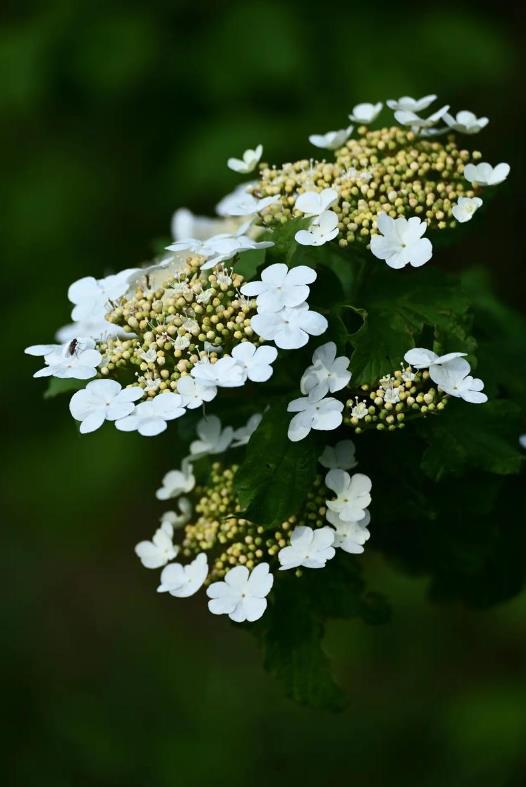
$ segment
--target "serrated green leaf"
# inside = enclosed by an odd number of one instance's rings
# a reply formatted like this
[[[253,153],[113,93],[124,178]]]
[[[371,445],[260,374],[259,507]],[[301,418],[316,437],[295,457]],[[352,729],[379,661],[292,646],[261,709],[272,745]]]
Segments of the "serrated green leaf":
[[[43,395],[44,399],[54,398],[55,396],[76,391],[86,386],[86,381],[70,378],[65,379],[57,378],[52,378],[46,390]]]
[[[317,456],[314,444],[307,438],[298,442],[291,442],[287,435],[288,426],[291,416],[287,413],[285,403],[273,405],[268,411],[248,444],[245,460],[236,474],[235,489],[244,514],[249,520],[267,527],[272,527],[280,524],[300,509],[315,477],[317,466]]]

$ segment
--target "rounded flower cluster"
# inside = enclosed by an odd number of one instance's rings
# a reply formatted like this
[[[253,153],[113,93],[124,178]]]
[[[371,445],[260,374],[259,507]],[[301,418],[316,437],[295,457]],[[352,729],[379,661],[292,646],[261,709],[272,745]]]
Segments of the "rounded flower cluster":
[[[225,467],[217,462],[212,465],[210,477],[206,487],[195,487],[195,514],[185,527],[181,553],[187,559],[192,559],[202,551],[209,554],[210,568],[207,583],[220,579],[234,566],[242,565],[251,570],[262,561],[277,562],[277,553],[289,544],[290,534],[297,525],[319,528],[325,525],[327,491],[324,486],[322,474],[317,477],[302,509],[298,514],[290,517],[275,530],[270,530],[254,524],[239,515],[240,509],[234,490],[234,481],[238,466]]]
[[[148,275],[141,277],[134,290],[113,303],[114,307],[105,317],[108,321],[122,328],[130,337],[114,337],[98,342],[97,348],[103,357],[100,368],[101,375],[122,377],[128,382],[138,383],[151,398],[162,391],[176,390],[179,378],[188,374],[199,360],[207,357],[212,363],[239,343],[254,336],[250,321],[255,309],[250,301],[238,292],[244,281],[242,276],[221,266],[212,271],[202,271],[199,266],[199,258],[190,256],[181,270],[157,287],[151,287]]]
[[[338,215],[339,243],[343,248],[356,240],[367,244],[376,230],[375,221],[378,214],[383,211],[393,218],[418,215],[432,229],[444,229],[457,224],[452,211],[459,198],[472,198],[476,193],[476,188],[464,178],[464,166],[480,159],[482,154],[458,147],[453,134],[443,140],[417,136],[413,131],[402,127],[389,127],[373,131],[362,126],[357,129],[358,136],[347,140],[335,153],[335,161],[321,161],[305,160],[284,164],[281,168],[262,166],[259,180],[252,190],[259,197],[282,196],[282,201],[267,208],[260,218],[268,225],[284,222],[304,214],[294,208],[299,193],[334,188],[339,194],[338,203],[331,208]]]
[[[404,427],[407,421],[430,414],[435,414],[443,410],[449,395],[433,383],[428,371],[412,371],[410,367],[406,367],[380,379],[377,384],[360,386],[358,393],[346,401],[343,416],[343,423],[353,429],[358,434],[368,429],[385,430],[393,431]]]

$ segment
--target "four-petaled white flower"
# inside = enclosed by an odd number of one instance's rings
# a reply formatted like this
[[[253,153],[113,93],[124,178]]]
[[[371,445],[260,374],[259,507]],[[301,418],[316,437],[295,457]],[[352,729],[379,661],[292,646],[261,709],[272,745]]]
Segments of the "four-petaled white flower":
[[[196,215],[186,208],[180,208],[172,215],[171,226],[172,236],[176,242],[191,238],[204,241],[220,233],[228,233],[237,231],[239,220],[230,218],[221,218]]]
[[[193,238],[189,238],[174,243],[166,248],[170,251],[179,251],[188,250],[206,259],[200,267],[204,270],[211,269],[220,263],[230,259],[239,253],[248,250],[267,248],[275,244],[269,241],[257,242],[246,234],[251,222],[243,224],[235,233],[224,233],[213,236],[203,241]]]
[[[471,163],[464,166],[464,178],[474,186],[482,186],[497,185],[506,180],[510,171],[510,165],[506,163],[502,162],[498,164],[494,167],[486,162],[482,162],[476,165]]]
[[[213,363],[206,359],[198,361],[192,369],[191,374],[198,382],[206,387],[238,387],[243,385],[246,380],[246,372],[243,367],[237,364],[234,358],[230,356],[226,356],[219,359]]]
[[[132,414],[115,422],[116,427],[122,431],[137,431],[143,436],[155,436],[166,430],[168,421],[182,416],[185,412],[182,397],[172,392],[162,392],[150,400],[138,404]]]
[[[229,212],[228,215],[239,217],[251,216],[262,211],[272,205],[279,203],[282,198],[278,195],[258,199],[251,194],[246,193],[239,196],[236,202],[233,198],[229,201],[227,208]]]
[[[325,481],[326,486],[336,494],[336,499],[326,501],[328,508],[338,514],[341,520],[346,521],[358,522],[364,517],[365,512],[371,501],[371,481],[369,477],[360,473],[356,473],[351,477],[346,471],[338,469],[332,469],[326,474]]]
[[[469,373],[471,369],[469,364],[464,357],[466,353],[454,352],[439,356],[434,352],[424,348],[414,348],[405,354],[404,359],[417,369],[429,368],[430,378],[448,394],[462,399],[470,403],[484,403],[488,400],[486,394],[482,393],[484,382],[478,378],[473,378]]]
[[[355,399],[356,403],[353,407],[351,411],[351,417],[360,420],[367,416],[369,411],[367,402],[364,400],[358,402],[357,396]]]
[[[255,170],[261,158],[263,151],[263,146],[259,143],[255,149],[248,149],[244,151],[241,159],[233,157],[229,158],[227,162],[228,168],[238,173],[247,174]]]
[[[365,551],[363,546],[370,536],[370,533],[367,527],[370,521],[370,513],[366,511],[363,518],[358,522],[348,521],[343,521],[335,511],[328,510],[326,516],[327,519],[335,529],[334,543],[334,547],[339,548],[350,554],[361,554]]]
[[[441,108],[426,118],[422,118],[413,111],[407,110],[399,110],[395,111],[395,118],[401,125],[410,126],[414,129],[430,129],[438,120],[442,119],[449,109],[449,104]]]
[[[457,358],[464,357],[467,353],[459,352],[453,352],[440,356],[432,351],[425,348],[413,348],[404,354],[404,360],[418,370],[429,368],[433,365],[439,365],[447,363]]]
[[[241,287],[241,294],[250,297],[256,296],[258,312],[278,312],[285,307],[294,307],[300,305],[308,298],[310,291],[309,284],[315,281],[317,274],[311,267],[300,265],[289,269],[285,263],[275,263],[265,268],[261,274],[261,280],[250,281]]]
[[[411,111],[416,113],[426,109],[436,100],[437,96],[433,94],[430,94],[418,99],[407,96],[400,97],[399,99],[388,99],[386,102],[388,107],[393,110]]]
[[[183,459],[179,470],[172,470],[165,474],[162,480],[162,486],[156,492],[157,499],[162,500],[166,500],[177,497],[184,493],[189,493],[195,487],[195,479],[192,466],[188,457]]]
[[[105,421],[115,421],[131,414],[135,408],[135,402],[144,396],[144,390],[139,385],[123,389],[118,381],[107,379],[93,380],[83,389],[76,392],[72,397],[69,404],[69,408],[73,418],[81,422],[80,429],[81,434],[92,432],[100,428]]]
[[[415,267],[423,266],[432,256],[432,245],[429,239],[422,237],[428,225],[417,217],[408,219],[401,217],[394,219],[384,212],[380,212],[377,217],[377,227],[381,235],[375,235],[371,238],[370,247],[372,252],[376,257],[385,261],[389,267],[396,269],[404,268],[408,263]]]
[[[320,464],[327,469],[338,469],[347,470],[357,466],[357,461],[355,457],[355,444],[350,440],[343,440],[332,446],[326,446],[319,459]]]
[[[257,180],[240,183],[234,190],[223,197],[216,205],[215,210],[218,216],[225,217],[230,217],[230,210],[231,206],[237,204],[239,200],[239,198],[247,194],[251,188],[257,185]]]
[[[177,498],[176,505],[179,510],[179,514],[175,511],[168,511],[164,512],[161,518],[161,525],[170,524],[174,530],[182,527],[191,519],[193,507],[191,501],[187,498],[185,496]]]
[[[473,112],[464,110],[459,112],[454,116],[446,112],[443,117],[444,122],[453,130],[461,133],[474,134],[479,132],[488,124],[489,120],[487,117],[483,117],[477,118]]]
[[[324,134],[313,134],[308,137],[310,143],[319,148],[331,150],[335,150],[343,146],[352,133],[354,127],[351,125],[346,128],[327,132]]]
[[[291,308],[284,308],[279,312],[270,312],[258,313],[251,318],[251,327],[262,338],[274,341],[277,346],[282,349],[297,349],[307,344],[310,335],[318,336],[325,332],[328,326],[326,318],[314,311],[310,310],[306,302]]]
[[[208,607],[211,612],[216,615],[227,614],[233,622],[253,622],[261,618],[267,607],[266,597],[272,588],[274,578],[270,572],[268,563],[264,562],[259,564],[250,572],[246,566],[236,566],[227,572],[223,581],[211,583],[206,592],[209,598]]]
[[[70,342],[62,344],[34,345],[25,349],[25,353],[34,356],[43,356],[46,366],[36,372],[33,377],[37,378],[41,377],[52,376],[62,379],[90,379],[97,374],[97,367],[102,359],[101,353],[95,349],[95,341],[90,338],[75,338]]]
[[[258,412],[250,417],[245,425],[234,430],[232,448],[247,445],[252,435],[256,430],[261,422],[263,415]]]
[[[72,283],[68,289],[68,298],[74,305],[71,315],[72,319],[80,322],[97,319],[103,319],[106,311],[108,302],[116,299],[125,294],[128,288],[128,277],[138,269],[127,269],[115,274],[98,280],[91,276],[84,277]]]
[[[172,563],[166,566],[163,570],[160,577],[161,583],[157,588],[157,592],[166,592],[175,597],[185,598],[195,594],[202,586],[208,574],[208,568],[207,557],[205,553],[200,553],[190,564],[184,565],[177,563]]]
[[[349,358],[345,356],[336,357],[337,349],[335,342],[329,342],[315,349],[312,358],[313,364],[306,369],[301,379],[300,389],[303,394],[309,394],[321,398],[329,392],[334,393],[344,388],[350,380],[352,375],[349,369]]]
[[[321,246],[337,237],[339,230],[338,224],[339,220],[338,216],[333,210],[326,210],[315,219],[307,230],[300,230],[295,233],[295,241],[301,245],[310,246]]]
[[[349,118],[352,122],[364,125],[370,124],[377,118],[383,107],[383,103],[379,102],[375,104],[366,102],[355,105]]]
[[[288,436],[291,441],[296,442],[302,440],[310,433],[311,429],[323,431],[327,431],[335,429],[341,425],[343,419],[342,412],[344,406],[342,402],[332,397],[320,398],[310,393],[309,396],[296,399],[290,402],[286,411],[296,413],[291,420],[288,429]]]
[[[397,404],[400,400],[400,391],[398,387],[393,386],[389,386],[384,389],[384,396],[383,398],[385,403],[392,404]]]
[[[185,375],[178,380],[177,385],[177,391],[182,398],[183,406],[189,409],[195,409],[199,407],[205,402],[209,402],[213,400],[217,394],[217,386],[210,384],[205,384],[191,376]]]
[[[192,442],[190,446],[190,450],[191,456],[195,458],[207,455],[218,454],[222,453],[228,449],[232,442],[234,434],[234,427],[228,426],[223,429],[219,417],[215,415],[208,415],[201,419],[197,425],[196,430],[199,439]]]
[[[452,208],[452,213],[455,219],[460,223],[464,223],[470,220],[478,209],[482,204],[482,199],[476,197],[472,198],[464,197],[459,197],[456,204]]]
[[[151,569],[155,569],[165,565],[177,556],[180,548],[173,544],[173,524],[164,521],[160,528],[157,529],[151,541],[143,541],[137,544],[135,548],[135,552],[144,567]]]
[[[315,529],[303,526],[296,526],[290,536],[290,545],[283,548],[277,553],[280,564],[280,570],[287,570],[301,566],[316,569],[323,568],[327,561],[334,557],[335,551],[333,545],[335,533],[333,529],[327,526]]]
[[[340,195],[337,190],[333,188],[324,188],[321,192],[309,191],[302,193],[297,197],[295,204],[296,210],[300,211],[308,217],[314,217],[318,216],[326,211],[336,203]]]
[[[271,365],[276,359],[277,355],[277,351],[275,347],[267,346],[257,346],[249,342],[242,342],[232,348],[232,356],[237,366],[243,371],[244,379],[248,379],[254,382],[265,382],[273,375],[273,369]]]

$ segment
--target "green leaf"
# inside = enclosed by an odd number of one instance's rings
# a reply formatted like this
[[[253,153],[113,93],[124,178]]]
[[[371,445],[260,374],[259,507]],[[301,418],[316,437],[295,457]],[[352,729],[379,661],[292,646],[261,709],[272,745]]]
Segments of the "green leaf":
[[[519,473],[523,461],[518,447],[519,421],[520,409],[510,401],[496,400],[480,405],[469,404],[462,401],[450,401],[445,411],[437,417],[419,424],[418,431],[427,440],[429,444],[423,455],[421,466],[425,474],[436,481],[448,474],[457,474],[468,469],[477,469],[500,475]]]
[[[248,445],[245,460],[236,474],[235,487],[238,498],[247,519],[267,527],[272,527],[282,523],[292,514],[297,513],[304,501],[316,474],[317,464],[317,454],[313,442],[307,438],[298,442],[291,442],[287,435],[291,415],[287,413],[283,402],[270,407]]]
[[[81,380],[69,378],[68,379],[52,378],[43,396],[44,399],[49,399],[61,394],[70,393],[79,390],[85,386],[86,382],[85,380]]]
[[[259,268],[264,264],[266,255],[266,249],[251,249],[239,254],[234,266],[235,271],[244,277],[247,281],[253,279],[256,275]]]
[[[263,240],[271,240],[275,245],[269,249],[269,255],[274,260],[290,264],[297,251],[301,249],[295,240],[295,235],[300,229],[305,229],[309,226],[311,219],[301,217],[293,219],[283,224],[275,226],[263,236]]]

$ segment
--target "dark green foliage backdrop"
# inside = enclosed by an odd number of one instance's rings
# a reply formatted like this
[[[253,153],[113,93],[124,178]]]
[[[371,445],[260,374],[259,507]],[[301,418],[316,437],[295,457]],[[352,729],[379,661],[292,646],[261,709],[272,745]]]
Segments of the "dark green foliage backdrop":
[[[279,161],[309,154],[308,133],[342,126],[354,102],[435,91],[453,107],[490,115],[491,124],[479,139],[487,161],[512,163],[512,178],[466,241],[442,253],[439,263],[452,269],[471,263],[486,263],[498,292],[517,307],[524,303],[526,281],[521,259],[524,111],[519,19],[509,9],[465,3],[424,5],[334,3],[309,10],[306,2],[219,2],[20,0],[4,3],[0,31],[0,145],[5,411],[2,427],[5,457],[0,498],[4,510],[2,664],[7,783],[23,787],[154,787],[265,784],[396,784],[441,787],[445,784],[518,787],[526,781],[526,624],[523,598],[481,613],[457,604],[430,606],[426,580],[403,578],[378,558],[368,559],[368,583],[389,595],[396,611],[391,624],[369,628],[357,620],[332,626],[326,645],[351,699],[346,711],[336,716],[305,710],[285,701],[273,679],[263,673],[255,643],[245,633],[208,614],[202,599],[183,603],[154,594],[155,577],[137,564],[132,545],[150,531],[160,511],[152,494],[175,449],[173,430],[153,442],[107,429],[81,439],[60,399],[42,402],[43,383],[30,380],[35,365],[20,352],[27,344],[48,340],[69,315],[65,294],[69,282],[85,274],[99,275],[141,262],[168,234],[171,212],[181,204],[205,213],[237,180],[224,166],[226,158],[261,140],[269,159]],[[519,544],[516,501],[503,499],[499,516],[514,523],[510,531]],[[443,595],[455,571],[446,563],[436,594]],[[495,554],[495,581],[506,585]],[[515,576],[523,577],[520,548]],[[415,534],[415,555],[419,554],[421,534]],[[434,527],[436,550],[442,542]]]

